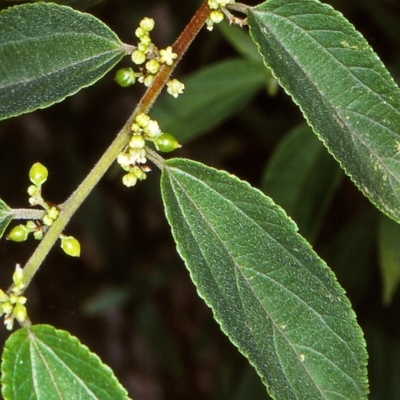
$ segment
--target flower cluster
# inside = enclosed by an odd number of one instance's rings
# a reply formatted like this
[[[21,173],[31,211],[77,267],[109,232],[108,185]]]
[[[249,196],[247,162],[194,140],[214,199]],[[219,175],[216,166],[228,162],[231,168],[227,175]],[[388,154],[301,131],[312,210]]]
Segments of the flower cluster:
[[[131,56],[133,63],[139,66],[141,72],[134,72],[132,68],[123,68],[117,71],[115,78],[118,84],[123,87],[131,86],[136,80],[148,87],[152,84],[153,80],[163,64],[171,66],[177,57],[170,45],[164,49],[158,50],[156,46],[152,43],[150,36],[150,32],[154,29],[155,23],[153,19],[149,18],[144,18],[140,23],[138,28],[136,29],[135,34],[139,41],[137,48],[133,51]],[[184,85],[175,79],[168,83],[168,93],[175,97],[183,93]]]
[[[23,272],[20,266],[17,263],[16,269],[13,275],[13,285],[9,294],[7,294],[2,290],[0,288],[0,316],[4,316],[4,323],[7,330],[12,330],[14,322],[14,318],[21,322],[25,320],[27,316],[27,311],[25,305],[27,299],[22,294],[25,287],[23,280]]]
[[[206,22],[208,31],[212,31],[213,29],[213,25],[219,23],[224,19],[224,15],[225,7],[229,4],[234,4],[236,0],[208,0],[208,5],[211,10],[209,17]]]
[[[127,172],[122,179],[124,185],[128,187],[134,186],[138,180],[144,180],[148,176],[145,174],[151,170],[146,164],[146,141],[153,142],[157,150],[167,152],[174,150],[181,146],[171,134],[162,132],[157,121],[153,120],[146,114],[143,113],[136,116],[134,123],[131,126],[132,135],[129,144],[117,158],[117,162],[119,163],[123,170]]]
[[[22,242],[26,240],[31,232],[36,240],[41,240],[48,229],[59,216],[59,209],[55,206],[45,201],[42,196],[42,185],[46,182],[48,175],[48,171],[46,167],[39,163],[34,163],[29,172],[29,177],[32,184],[28,188],[29,200],[30,206],[40,206],[46,211],[41,219],[42,220],[29,220],[25,225],[21,224],[14,227],[7,236],[8,239],[17,242]],[[65,250],[63,243],[63,236],[61,236],[61,247],[67,255],[76,256],[80,254],[80,246],[78,241],[72,237],[68,237],[75,247],[75,249],[72,253]]]

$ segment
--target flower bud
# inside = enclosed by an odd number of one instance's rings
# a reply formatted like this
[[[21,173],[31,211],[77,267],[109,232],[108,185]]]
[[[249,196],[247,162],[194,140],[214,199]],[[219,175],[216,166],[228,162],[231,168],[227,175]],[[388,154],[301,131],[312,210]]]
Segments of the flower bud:
[[[149,122],[150,122],[150,118],[147,114],[143,113],[141,113],[135,117],[135,121],[140,128],[146,128]]]
[[[130,187],[134,186],[137,182],[137,178],[134,173],[129,173],[125,175],[124,175],[122,179],[123,184],[128,187]]]
[[[151,18],[145,17],[147,18],[143,18],[140,22],[140,28],[142,28],[144,32],[149,32],[153,30],[155,25],[155,21]]]
[[[224,14],[221,11],[217,10],[212,10],[209,17],[212,22],[216,24],[222,22],[224,18]]]
[[[148,61],[145,66],[147,70],[150,74],[155,74],[159,71],[160,67],[160,65],[158,61],[154,59],[153,59],[149,61]]]
[[[15,317],[19,322],[23,322],[26,319],[27,315],[27,311],[25,306],[19,303],[17,303],[14,308],[13,313]]]
[[[140,149],[145,147],[145,142],[144,138],[140,135],[132,135],[132,136],[129,143],[129,147],[132,148],[136,149]]]
[[[18,263],[16,266],[16,268],[13,274],[13,279],[14,285],[19,285],[22,283],[23,279],[23,270]]]
[[[150,87],[150,86],[153,82],[155,77],[153,77],[155,76],[150,74],[146,76],[143,81],[144,86],[149,87]]]
[[[132,53],[131,57],[133,62],[138,65],[142,64],[145,62],[146,58],[146,56],[144,52],[139,50],[134,50]]]

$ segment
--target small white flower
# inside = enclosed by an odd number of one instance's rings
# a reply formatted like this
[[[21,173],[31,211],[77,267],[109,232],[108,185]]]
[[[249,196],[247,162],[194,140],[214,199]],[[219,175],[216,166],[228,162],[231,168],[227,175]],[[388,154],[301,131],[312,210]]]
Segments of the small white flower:
[[[175,98],[177,98],[179,94],[182,94],[185,87],[183,83],[176,79],[173,79],[167,83],[167,92]]]
[[[130,158],[129,158],[128,154],[124,153],[120,153],[117,158],[117,162],[123,167],[125,166],[129,166],[130,162]]]
[[[7,315],[9,316],[5,317],[4,322],[6,329],[10,331],[13,329],[14,320],[14,316],[12,315]]]
[[[169,46],[165,49],[160,50],[160,56],[159,61],[168,65],[172,65],[174,60],[177,58],[177,54],[173,52],[172,48],[173,47]]]
[[[151,138],[153,138],[159,136],[161,133],[158,122],[154,120],[150,120],[147,126],[144,130],[146,135]]]
[[[141,164],[145,164],[147,161],[146,156],[145,149],[138,149],[130,148],[129,151],[129,155],[130,165],[134,165],[139,163]]]

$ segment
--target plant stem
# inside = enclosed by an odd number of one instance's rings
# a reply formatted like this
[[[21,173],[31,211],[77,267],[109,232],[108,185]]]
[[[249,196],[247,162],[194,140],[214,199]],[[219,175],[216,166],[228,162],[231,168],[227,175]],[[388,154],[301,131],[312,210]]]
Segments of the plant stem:
[[[37,220],[42,219],[46,211],[38,209],[13,209],[10,211],[10,215],[12,215],[13,219],[24,219],[24,220],[28,219],[33,220]]]
[[[61,211],[57,219],[50,228],[26,264],[23,270],[23,276],[25,287],[27,287],[43,261],[73,215],[109,168],[120,153],[127,145],[131,136],[131,132],[130,127],[136,116],[141,113],[148,113],[154,102],[167,82],[171,73],[209,16],[210,10],[205,0],[192,19],[181,34],[172,47],[177,56],[175,61],[171,67],[163,63],[152,84],[145,93],[133,112],[112,143],[97,163],[84,180],[68,199],[60,207]]]

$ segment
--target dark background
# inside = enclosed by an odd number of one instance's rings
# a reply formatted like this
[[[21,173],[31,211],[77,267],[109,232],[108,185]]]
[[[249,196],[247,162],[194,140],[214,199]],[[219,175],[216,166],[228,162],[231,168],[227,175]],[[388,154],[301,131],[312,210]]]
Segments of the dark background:
[[[251,368],[220,331],[209,310],[199,298],[183,264],[177,255],[163,211],[159,188],[159,172],[155,167],[146,180],[130,190],[120,183],[122,172],[114,165],[67,226],[66,233],[79,238],[83,252],[79,259],[68,258],[57,246],[52,250],[27,292],[29,315],[34,324],[45,323],[69,331],[100,356],[114,371],[131,396],[138,400],[179,399],[268,399]],[[50,174],[44,189],[45,198],[55,203],[62,203],[82,180],[105,150],[132,111],[144,90],[139,85],[126,90],[117,86],[113,79],[116,68],[95,85],[50,108],[0,122],[0,198],[13,208],[27,208],[28,170],[33,163],[39,161],[48,167]],[[376,243],[376,227],[379,214],[345,177],[326,215],[315,245],[317,251],[337,274],[339,281],[348,292],[366,336],[370,357],[371,399],[400,399],[400,375],[399,294],[395,295],[391,305],[383,307]],[[176,155],[193,159],[218,168],[225,169],[256,186],[260,185],[266,162],[283,136],[302,121],[301,113],[281,90],[274,98],[261,91],[247,107],[219,126],[188,143]],[[172,43],[199,6],[199,1],[159,0],[108,0],[88,10],[114,30],[124,43],[135,44],[134,30],[141,18],[148,15],[157,21],[152,39],[161,47]],[[396,0],[333,0],[328,2],[346,16],[367,39],[399,83],[400,76],[400,2]],[[204,28],[173,75],[184,81],[184,76],[211,63],[237,54],[216,30],[210,35]],[[33,238],[22,244],[8,242],[3,238],[0,242],[0,288],[7,289],[16,263],[24,264],[37,244]],[[348,227],[351,220],[358,229],[339,251],[328,250],[329,244]],[[262,116],[262,123],[248,126],[245,116],[249,113]],[[3,328],[0,332],[1,343],[10,335]],[[363,285],[354,287],[354,280],[361,280]],[[120,64],[129,66],[129,59]],[[1,7],[11,4],[3,1]],[[343,269],[343,257],[347,258]]]

